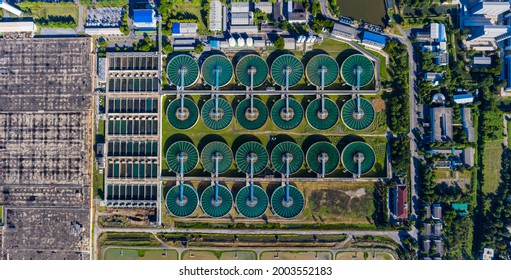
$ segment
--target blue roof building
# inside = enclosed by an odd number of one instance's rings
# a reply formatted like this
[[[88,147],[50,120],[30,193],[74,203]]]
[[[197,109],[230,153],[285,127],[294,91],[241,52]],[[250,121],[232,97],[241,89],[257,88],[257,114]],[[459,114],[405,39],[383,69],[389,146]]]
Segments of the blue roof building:
[[[154,10],[148,9],[135,9],[134,12],[133,22],[135,27],[138,29],[155,29],[156,27],[156,19]]]
[[[172,23],[172,35],[183,35],[196,34],[198,28],[197,23],[183,22],[176,22]]]
[[[361,43],[366,46],[375,48],[379,49],[383,49],[385,47],[386,43],[386,37],[382,35],[367,31],[364,31],[362,37]]]

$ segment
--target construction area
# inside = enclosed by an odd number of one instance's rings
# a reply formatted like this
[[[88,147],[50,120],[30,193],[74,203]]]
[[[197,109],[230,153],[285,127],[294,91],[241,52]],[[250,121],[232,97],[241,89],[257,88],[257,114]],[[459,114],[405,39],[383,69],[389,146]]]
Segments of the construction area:
[[[92,42],[90,38],[41,38],[10,41],[0,40],[0,134],[0,204],[3,208],[2,248],[0,259],[90,259],[90,234],[91,162],[92,88],[91,80],[92,62]]]

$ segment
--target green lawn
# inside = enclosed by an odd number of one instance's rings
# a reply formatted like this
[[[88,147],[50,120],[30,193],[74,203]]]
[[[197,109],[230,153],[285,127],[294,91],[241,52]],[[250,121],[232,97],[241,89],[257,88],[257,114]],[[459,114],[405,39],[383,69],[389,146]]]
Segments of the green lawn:
[[[0,206],[0,225],[3,225],[3,206]]]
[[[127,249],[123,248],[121,249],[115,248],[111,248],[106,250],[104,257],[105,260],[178,260],[178,252],[175,250],[161,249],[157,250],[141,249]]]
[[[305,119],[302,122],[297,128],[288,131],[284,131],[276,127],[269,118],[267,122],[263,127],[255,131],[246,130],[239,125],[235,118],[231,124],[225,129],[221,131],[215,131],[207,128],[201,120],[194,127],[189,130],[184,131],[174,129],[169,123],[166,117],[166,109],[170,101],[170,96],[163,96],[162,143],[162,175],[165,176],[171,175],[165,161],[165,155],[166,151],[171,144],[178,140],[185,140],[193,142],[199,149],[211,141],[223,141],[235,149],[241,144],[247,141],[258,141],[267,146],[272,146],[271,139],[278,141],[295,141],[299,146],[308,143],[327,140],[341,148],[353,141],[364,141],[371,145],[376,153],[376,163],[374,168],[367,176],[371,177],[378,176],[378,177],[385,176],[386,170],[385,160],[386,156],[386,138],[383,136],[360,137],[354,134],[380,134],[384,132],[385,128],[385,113],[379,113],[373,126],[363,131],[358,132],[349,130],[339,121],[333,128],[323,131],[316,130],[309,126]],[[351,175],[339,168],[330,176],[335,177],[350,177]],[[210,99],[208,96],[188,95],[198,104],[202,104],[204,100]],[[243,175],[237,172],[234,163],[225,175],[238,177]],[[316,176],[308,172],[304,166],[295,176],[298,177],[305,177]],[[189,175],[193,176],[210,176],[199,167]],[[308,103],[303,96],[293,96],[303,105]],[[266,103],[270,97],[268,95],[260,96],[262,101]],[[231,103],[235,97],[231,96],[224,97]],[[345,100],[348,97],[338,97]],[[337,103],[342,105],[342,101],[338,101]],[[336,97],[330,97],[336,101]]]
[[[70,2],[62,3],[52,3],[30,2],[22,2],[17,5],[21,8],[22,12],[23,11],[29,15],[33,16],[35,20],[42,18],[46,18],[49,16],[69,16],[73,17],[74,21],[78,24],[78,8],[75,4]]]
[[[492,193],[496,191],[498,187],[499,183],[501,183],[501,177],[500,173],[501,169],[501,158],[503,150],[502,145],[503,141],[501,140],[494,141],[485,143],[484,154],[484,176],[485,182],[483,186],[483,191],[486,193]]]

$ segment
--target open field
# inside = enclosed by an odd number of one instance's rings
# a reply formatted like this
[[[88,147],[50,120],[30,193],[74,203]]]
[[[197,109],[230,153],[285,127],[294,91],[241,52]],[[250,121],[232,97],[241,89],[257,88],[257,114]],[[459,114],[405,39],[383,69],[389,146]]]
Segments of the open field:
[[[324,251],[265,251],[260,253],[260,260],[332,260],[332,253]]]
[[[4,224],[3,223],[3,206],[0,206],[0,225]]]
[[[114,248],[110,248],[105,251],[104,258],[106,260],[178,260],[178,252],[174,250],[162,249],[155,250],[151,249],[129,249],[121,248],[123,249]]]
[[[381,252],[367,251],[365,252],[338,252],[336,255],[336,260],[394,260],[394,257],[390,254],[386,252]]]
[[[43,18],[48,18],[48,16],[71,16],[77,24],[78,20],[78,7],[73,3],[52,3],[30,2],[22,2],[17,4],[24,12],[29,14],[33,16],[35,20]]]
[[[185,250],[181,255],[181,260],[257,260],[257,254],[253,251],[239,250],[241,251],[223,251],[201,250]]]
[[[502,145],[503,141],[501,140],[494,141],[485,143],[484,154],[484,168],[483,170],[485,182],[483,186],[483,191],[486,193],[491,193],[496,191],[501,181],[501,177],[500,173],[501,169],[501,158],[503,150]]]

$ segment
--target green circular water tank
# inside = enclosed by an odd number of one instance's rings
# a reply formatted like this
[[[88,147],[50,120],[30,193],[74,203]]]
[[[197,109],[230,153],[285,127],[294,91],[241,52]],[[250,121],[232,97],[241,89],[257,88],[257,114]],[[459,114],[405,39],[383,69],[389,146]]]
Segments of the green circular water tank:
[[[252,141],[251,142],[247,142],[241,145],[236,152],[235,159],[236,159],[236,163],[239,169],[246,174],[250,174],[251,170],[251,166],[250,161],[252,160],[253,164],[252,171],[253,175],[261,173],[266,167],[268,163],[268,154],[265,148],[262,144]]]
[[[268,116],[268,110],[264,102],[257,98],[253,98],[253,106],[251,112],[250,100],[249,98],[240,102],[236,108],[236,118],[239,124],[244,128],[250,130],[255,130],[260,128],[266,123]]]
[[[293,87],[299,82],[303,75],[304,70],[301,62],[298,58],[294,56],[289,54],[285,54],[278,57],[274,60],[271,66],[271,75],[274,82],[283,87],[286,87],[286,73],[288,73],[288,87]]]
[[[367,128],[373,123],[375,116],[375,111],[373,105],[369,101],[364,98],[360,97],[360,111],[361,112],[357,113],[357,99],[352,99],[346,102],[343,106],[341,112],[341,117],[345,125],[349,128],[353,130],[362,130]]]
[[[289,175],[293,174],[300,170],[303,164],[304,160],[304,156],[303,152],[300,147],[296,144],[290,141],[286,141],[278,144],[279,145],[275,146],[271,153],[271,158],[272,164],[276,171],[282,174],[286,174],[286,172],[289,172],[288,176]],[[289,167],[286,166],[286,160],[289,160]]]
[[[178,141],[171,145],[168,149],[166,153],[166,161],[168,166],[170,170],[176,173],[181,173],[186,174],[193,170],[197,166],[199,159],[198,151],[192,143],[184,141]],[[182,165],[183,170],[180,169]]]
[[[184,98],[183,101],[183,113],[181,110],[181,99],[177,98],[170,102],[168,106],[166,112],[168,122],[169,121],[170,125],[177,129],[184,130],[190,129],[195,126],[198,121],[199,115],[199,110],[197,106],[192,99]]]
[[[213,87],[216,85],[216,71],[219,70],[218,79],[218,87],[222,87],[226,85],[231,81],[233,74],[233,67],[231,63],[225,56],[219,55],[212,55],[205,60],[202,65],[201,72],[204,79],[207,84]]]
[[[205,189],[201,196],[201,207],[206,214],[214,218],[219,218],[223,217],[227,215],[231,209],[233,204],[233,198],[231,193],[227,187],[217,184],[219,185],[211,185]],[[218,187],[218,196],[215,200],[215,188]]]
[[[267,209],[268,205],[268,197],[265,191],[259,186],[253,184],[253,197],[251,202],[250,197],[250,186],[246,186],[241,189],[238,193],[236,197],[236,206],[240,214],[248,218],[257,218],[263,215]]]
[[[322,174],[326,175],[332,173],[336,169],[339,164],[339,153],[336,147],[332,144],[326,141],[322,141],[313,144],[308,150],[306,156],[306,161],[309,168],[313,171],[318,174]],[[322,165],[322,159],[326,160],[325,161],[324,166],[324,171]]]
[[[171,59],[167,66],[167,76],[170,82],[175,85],[180,86],[188,87],[193,85],[197,80],[199,76],[199,68],[196,61],[192,57],[182,54],[184,55],[177,55]],[[183,81],[181,77],[183,72]],[[183,85],[180,84],[184,82]]]
[[[307,80],[317,87],[321,87],[322,81],[322,72],[324,73],[323,80],[323,86],[327,87],[333,84],[337,79],[339,75],[339,66],[335,59],[330,56],[326,54],[319,54],[310,59],[306,67],[306,74]]]
[[[198,205],[198,195],[195,189],[191,186],[187,184],[183,184],[183,198],[184,199],[180,200],[180,185],[178,184],[170,189],[167,194],[165,199],[167,208],[171,214],[177,217],[186,217],[190,215],[197,209]]]
[[[230,104],[224,99],[218,97],[218,111],[216,111],[215,107],[215,99],[213,98],[204,103],[201,112],[202,119],[205,125],[209,128],[213,130],[220,130],[225,128],[231,124],[233,117],[233,110]]]
[[[251,75],[253,75],[252,83],[254,88],[261,86],[265,81],[268,75],[268,67],[265,61],[260,56],[254,55],[247,55],[240,59],[236,66],[236,75],[238,80],[245,86],[250,87],[251,83]]]
[[[271,110],[271,115],[273,123],[279,128],[285,130],[290,130],[295,128],[300,125],[303,119],[304,113],[303,109],[301,105],[297,100],[288,97],[289,103],[288,110],[286,113],[286,98],[278,100],[272,107]]]
[[[341,70],[341,75],[343,80],[348,84],[352,86],[357,86],[357,69],[361,69],[360,82],[360,88],[370,83],[374,76],[374,65],[369,58],[361,54],[355,54],[350,56],[342,63]]]
[[[341,157],[342,161],[342,165],[350,172],[354,174],[359,174],[358,165],[358,159],[362,160],[361,161],[361,166],[360,175],[366,174],[374,167],[376,160],[375,152],[371,146],[365,143],[360,141],[356,141],[349,144],[343,149]]]
[[[276,189],[273,193],[271,197],[271,203],[273,211],[280,217],[287,219],[293,218],[299,215],[303,211],[305,204],[304,194],[292,185],[288,185],[289,197],[286,202],[286,186],[281,186]]]
[[[216,141],[208,144],[203,148],[201,155],[201,161],[203,166],[206,171],[214,174],[216,172],[219,174],[225,173],[229,169],[233,162],[233,156],[232,152],[230,148],[227,144],[220,142]],[[217,165],[216,161],[218,161],[218,169],[216,171]]]
[[[310,126],[318,130],[326,130],[332,128],[337,122],[339,118],[339,110],[335,102],[328,98],[324,98],[324,104],[322,109],[321,98],[313,100],[307,107],[306,110],[306,119]]]

